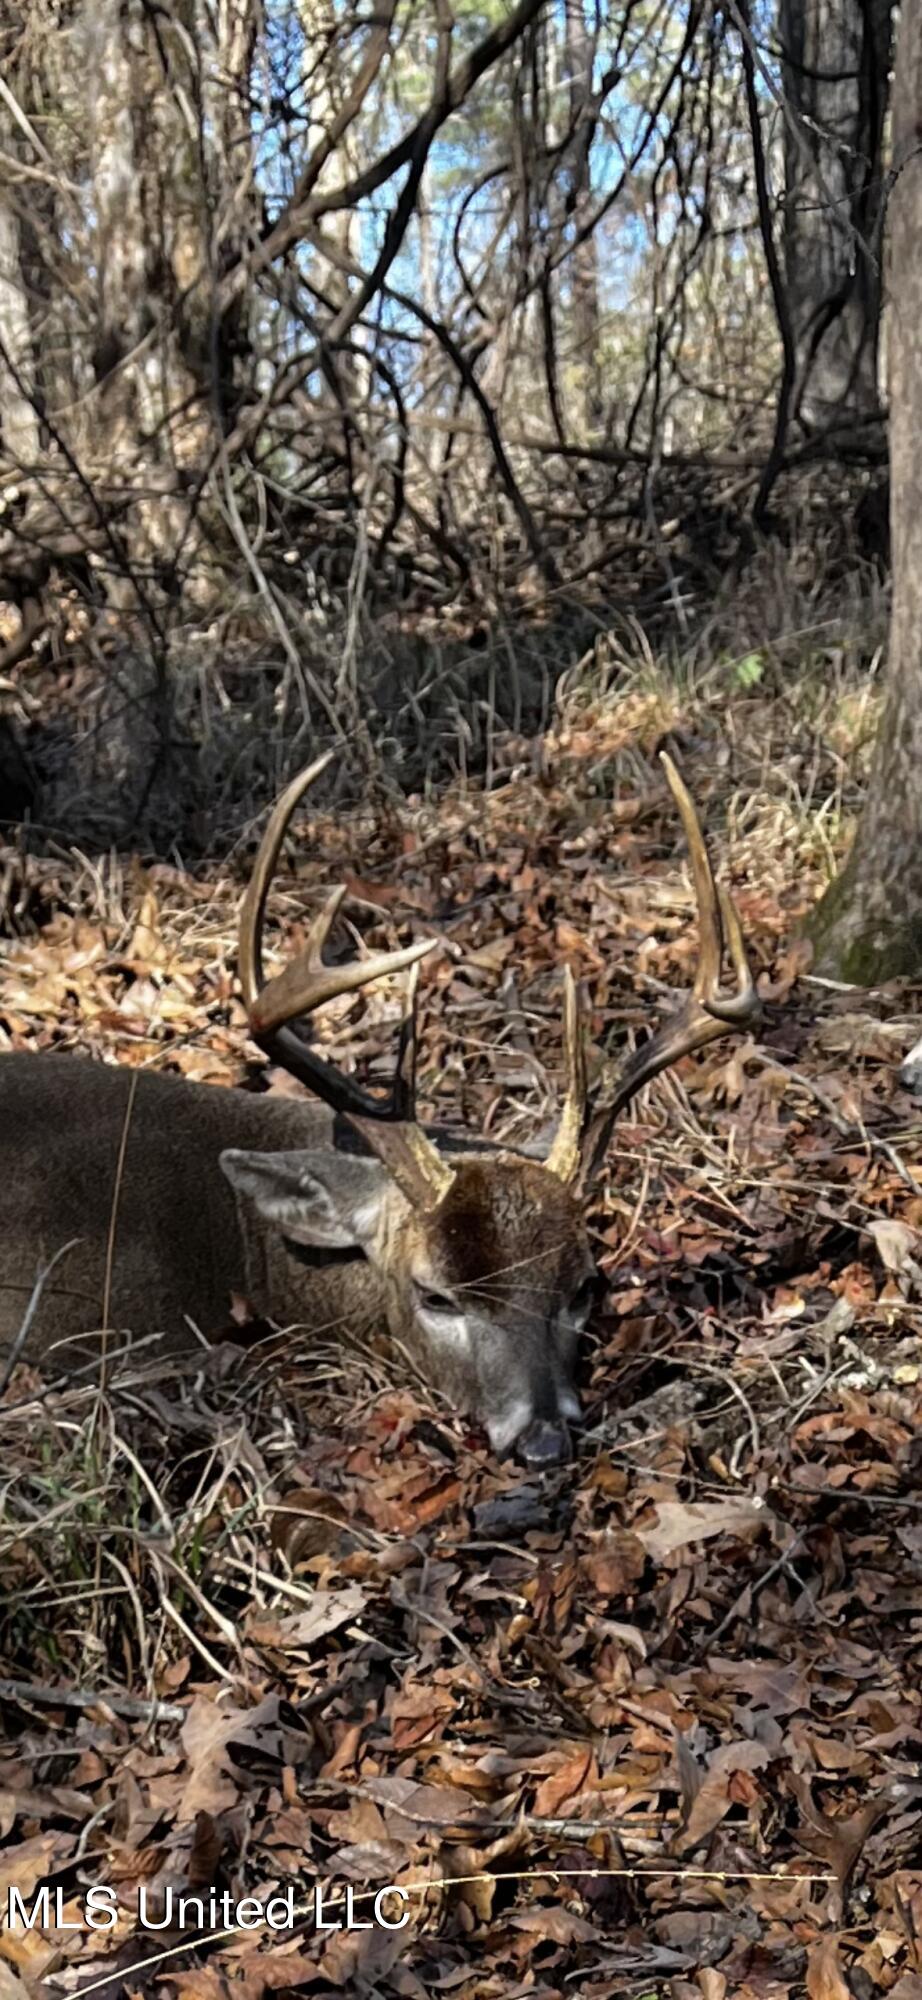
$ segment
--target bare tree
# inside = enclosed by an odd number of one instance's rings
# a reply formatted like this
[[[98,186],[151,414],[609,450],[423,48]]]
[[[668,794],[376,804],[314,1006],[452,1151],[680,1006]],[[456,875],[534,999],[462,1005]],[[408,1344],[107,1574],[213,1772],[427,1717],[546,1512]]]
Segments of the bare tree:
[[[894,576],[887,691],[868,792],[849,861],[822,901],[811,923],[820,967],[826,972],[863,986],[918,972],[922,966],[922,522],[922,464],[918,450],[922,411],[922,156],[918,133],[918,94],[922,65],[922,0],[903,0],[895,65],[892,187],[889,212],[889,346],[891,521]]]
[[[630,557],[629,594],[684,620],[696,582],[681,573],[687,537],[698,582],[715,578],[702,495],[722,454],[731,492],[765,497],[805,444],[792,436],[772,141],[780,94],[778,48],[745,0],[560,0],[475,0],[460,13],[436,0],[377,0],[371,14],[355,0],[162,0],[12,1],[0,33],[0,633],[28,652],[26,605],[36,603],[49,654],[71,629],[74,595],[87,678],[56,767],[80,802],[99,784],[126,809],[138,797],[158,828],[176,826],[174,780],[196,801],[202,764],[221,762],[214,716],[271,787],[303,730],[392,738],[392,683],[378,608],[412,599],[452,625],[501,617],[563,582],[618,596],[609,559],[612,537]],[[796,106],[800,181],[809,197],[814,125],[828,115],[819,98]],[[445,714],[459,700],[477,730],[477,702],[440,673],[419,680]],[[49,819],[66,818],[68,800],[42,794]],[[847,246],[866,229],[856,197]]]
[[[567,215],[579,218],[591,196],[591,167],[593,128],[592,102],[595,43],[586,20],[585,0],[564,0],[564,54],[569,105],[570,143],[564,200]],[[570,370],[581,433],[588,437],[598,428],[602,414],[600,387],[600,307],[597,239],[594,231],[576,245],[570,263],[572,364]]]
[[[888,99],[892,0],[780,0],[779,19],[785,111],[784,142],[786,191],[784,229],[787,301],[796,363],[791,410],[809,428],[838,427],[879,413],[877,356],[880,309],[880,228],[883,202],[882,146]]]

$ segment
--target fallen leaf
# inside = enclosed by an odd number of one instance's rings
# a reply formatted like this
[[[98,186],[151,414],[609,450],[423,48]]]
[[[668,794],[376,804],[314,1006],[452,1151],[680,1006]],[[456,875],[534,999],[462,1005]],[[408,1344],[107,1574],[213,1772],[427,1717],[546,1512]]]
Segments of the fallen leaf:
[[[839,1958],[838,1947],[835,1938],[827,1936],[809,1949],[806,1977],[806,1988],[809,2000],[853,2000],[852,1991],[844,1976]]]
[[[585,1784],[594,1785],[598,1783],[598,1771],[591,1748],[578,1751],[542,1782],[535,1795],[534,1812],[537,1817],[554,1817],[559,1813],[564,1802],[575,1800]]]
[[[649,1555],[657,1561],[688,1545],[723,1534],[745,1536],[770,1523],[773,1516],[760,1497],[740,1497],[717,1502],[661,1501],[657,1503],[657,1520],[653,1526],[636,1528],[637,1536]]]
[[[699,1845],[725,1817],[735,1802],[732,1781],[737,1773],[764,1770],[772,1756],[766,1745],[750,1740],[722,1744],[713,1754],[692,1800],[686,1822],[675,1842],[675,1852],[680,1855],[686,1854]]]
[[[200,1812],[216,1816],[236,1803],[240,1787],[230,1754],[233,1744],[278,1757],[280,1747],[278,1695],[271,1695],[249,1710],[235,1708],[230,1702],[217,1703],[202,1696],[196,1697],[181,1728],[181,1739],[190,1765],[177,1808],[177,1823],[195,1819]]]
[[[303,1649],[361,1615],[367,1603],[367,1593],[358,1585],[349,1585],[340,1590],[315,1590],[308,1608],[275,1620],[257,1619],[248,1628],[252,1637],[259,1643],[270,1645],[283,1652]]]

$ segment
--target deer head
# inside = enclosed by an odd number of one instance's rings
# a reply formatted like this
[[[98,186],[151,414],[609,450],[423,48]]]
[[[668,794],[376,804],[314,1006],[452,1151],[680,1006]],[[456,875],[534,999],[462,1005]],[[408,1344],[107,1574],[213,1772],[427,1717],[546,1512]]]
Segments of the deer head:
[[[305,948],[276,978],[264,980],[261,941],[266,899],[287,826],[299,798],[330,760],[324,756],[291,782],[270,816],[243,904],[238,962],[251,1033],[262,1048],[338,1113],[353,1150],[318,1148],[278,1153],[224,1152],[220,1164],[236,1190],[254,1203],[265,1223],[315,1250],[359,1248],[383,1278],[391,1336],[454,1403],[483,1421],[497,1453],[515,1445],[527,1464],[553,1463],[568,1455],[568,1422],[580,1414],[572,1377],[577,1346],[591,1310],[598,1279],[576,1190],[582,1170],[602,1158],[615,1117],[647,1080],[685,1053],[754,1019],[758,1006],[735,911],[717,889],[690,797],[669,758],[662,761],[689,840],[702,940],[699,967],[687,1006],[634,1054],[589,1121],[584,1045],[576,985],[568,969],[564,975],[564,1042],[567,1082],[560,1123],[544,1163],[486,1145],[452,1151],[451,1137],[425,1131],[416,1116],[416,996],[419,959],[438,945],[435,939],[335,968],[324,963],[324,946],[346,891],[334,889],[310,931]],[[374,1096],[330,1065],[298,1035],[291,1023],[332,998],[400,970],[409,974],[393,1080],[385,1097]],[[725,931],[737,990],[726,996],[719,988]]]

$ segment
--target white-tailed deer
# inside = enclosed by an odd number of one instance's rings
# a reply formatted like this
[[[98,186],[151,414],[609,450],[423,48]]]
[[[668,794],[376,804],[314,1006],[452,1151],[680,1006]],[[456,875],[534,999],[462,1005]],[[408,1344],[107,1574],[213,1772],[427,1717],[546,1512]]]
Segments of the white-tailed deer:
[[[243,904],[238,965],[253,1038],[321,1102],[227,1090],[75,1058],[22,1053],[0,1057],[0,1340],[40,1359],[53,1371],[85,1367],[100,1345],[86,1337],[102,1326],[160,1336],[174,1352],[225,1325],[232,1290],[284,1327],[357,1337],[384,1327],[435,1388],[483,1422],[497,1452],[515,1445],[530,1464],[552,1462],[568,1452],[567,1424],[580,1410],[573,1384],[574,1354],[592,1304],[596,1270],[575,1188],[604,1152],[615,1117],[645,1082],[682,1055],[752,1021],[759,1007],[730,897],[717,890],[691,800],[673,765],[662,759],[689,843],[700,923],[699,967],[688,1003],[631,1056],[590,1117],[575,981],[564,974],[565,1099],[557,1133],[543,1162],[424,1128],[415,1117],[416,965],[434,940],[334,968],[324,963],[323,948],[345,891],[336,888],[314,923],[304,951],[275,978],[263,978],[261,939],[266,898],[296,802],[327,760],[321,759],[289,785],[270,817]],[[372,1095],[317,1054],[291,1025],[326,1001],[406,968],[410,979],[392,1086],[385,1098]],[[736,984],[728,994],[719,985],[725,940]]]

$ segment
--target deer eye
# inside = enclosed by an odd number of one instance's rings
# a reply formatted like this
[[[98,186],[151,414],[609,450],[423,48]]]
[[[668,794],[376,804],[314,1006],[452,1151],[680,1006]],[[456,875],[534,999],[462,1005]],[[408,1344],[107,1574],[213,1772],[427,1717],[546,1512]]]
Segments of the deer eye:
[[[424,1310],[438,1314],[455,1314],[457,1310],[456,1303],[452,1297],[442,1292],[422,1287],[417,1285],[416,1290],[417,1302]]]
[[[591,1275],[584,1280],[569,1302],[569,1315],[575,1321],[584,1322],[588,1319],[595,1302],[597,1290],[597,1279]]]

